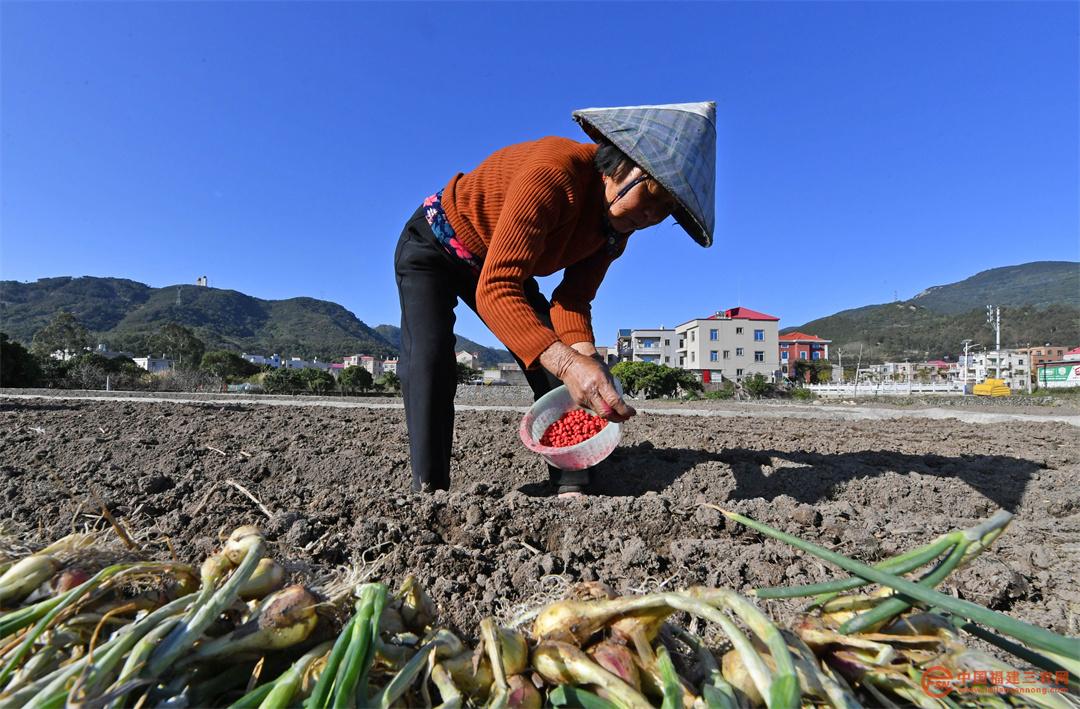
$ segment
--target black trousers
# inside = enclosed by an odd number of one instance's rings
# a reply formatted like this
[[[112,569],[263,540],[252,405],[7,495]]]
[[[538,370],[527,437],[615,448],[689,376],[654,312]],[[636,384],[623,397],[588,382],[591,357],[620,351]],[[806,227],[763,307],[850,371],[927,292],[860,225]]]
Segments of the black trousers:
[[[466,265],[455,260],[438,243],[420,208],[414,213],[403,230],[395,251],[395,272],[401,307],[401,342],[398,372],[402,388],[409,437],[413,490],[428,491],[449,488],[454,418],[454,396],[456,391],[455,308],[460,299],[476,312],[477,275]],[[543,368],[528,370],[516,356],[536,399],[561,384]],[[526,297],[543,322],[550,326],[550,305],[533,277],[524,283]],[[590,471],[565,471],[549,466],[549,477],[555,485],[587,485]],[[506,434],[516,436],[516,429]]]

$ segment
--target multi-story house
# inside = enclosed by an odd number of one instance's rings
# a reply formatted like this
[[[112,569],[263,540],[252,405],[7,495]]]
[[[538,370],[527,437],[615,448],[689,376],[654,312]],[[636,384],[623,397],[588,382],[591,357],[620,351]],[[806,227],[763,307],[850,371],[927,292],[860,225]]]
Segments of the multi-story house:
[[[630,361],[632,357],[632,329],[618,329],[617,339],[615,347],[616,362],[626,361]]]
[[[392,359],[387,359],[382,362],[382,368],[384,373],[390,372],[396,374],[399,360],[396,358],[390,358]]]
[[[691,320],[676,327],[676,366],[698,373],[705,383],[723,378],[737,380],[749,375],[760,374],[772,378],[780,376],[778,326],[779,318],[742,307],[737,307],[703,318]]]
[[[174,365],[173,360],[163,357],[158,357],[149,356],[145,357],[138,357],[132,358],[136,365],[146,370],[152,374],[167,371],[172,369]]]
[[[379,378],[383,373],[383,363],[382,359],[367,355],[360,355],[359,365],[365,369],[371,374],[373,378]]]
[[[473,369],[480,369],[479,355],[465,351],[456,352],[456,358],[457,362]]]
[[[1047,362],[1052,362],[1063,361],[1065,355],[1068,350],[1063,346],[1056,346],[1048,344],[1040,347],[1032,347],[1018,351],[1027,354],[1030,359],[1032,368]]]
[[[483,377],[484,384],[501,384],[510,385],[527,386],[528,382],[524,373],[516,363],[512,362],[510,363],[500,363],[494,368],[484,370]]]
[[[617,348],[605,346],[596,346],[597,355],[608,365],[611,366],[619,362],[618,352]]]
[[[384,362],[370,355],[360,354],[343,357],[343,363],[345,367],[354,366],[359,366],[364,368],[371,374],[374,379],[382,375],[384,370]],[[396,368],[396,359],[395,361],[395,370]]]
[[[832,342],[816,336],[799,332],[779,335],[779,361],[782,374],[790,378],[795,376],[795,363],[799,360],[828,360],[828,345]]]
[[[967,383],[982,383],[986,378],[1002,379],[1013,391],[1024,391],[1030,388],[1032,370],[1029,357],[1026,352],[1003,349],[999,351],[986,351],[969,354],[967,358],[960,357],[966,366],[963,379]]]
[[[287,369],[319,369],[325,371],[330,371],[330,363],[325,362],[321,362],[315,357],[311,362],[298,357],[292,357],[282,361],[282,366]]]
[[[282,358],[276,353],[268,357],[260,355],[255,355],[246,353],[242,353],[241,357],[247,361],[258,366],[269,366],[276,369],[282,366]]]
[[[633,329],[629,331],[629,357],[621,357],[622,361],[649,362],[675,367],[676,357],[676,342],[677,338],[675,329],[667,329],[662,326],[655,329]]]

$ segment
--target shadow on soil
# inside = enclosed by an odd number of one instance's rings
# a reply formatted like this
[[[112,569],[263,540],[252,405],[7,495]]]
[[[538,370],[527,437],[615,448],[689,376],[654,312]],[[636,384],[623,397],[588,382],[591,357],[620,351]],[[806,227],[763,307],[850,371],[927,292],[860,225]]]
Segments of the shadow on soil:
[[[1033,474],[1044,466],[1032,461],[1004,456],[965,455],[956,457],[936,455],[914,455],[888,451],[864,451],[836,454],[825,454],[771,450],[730,449],[719,453],[679,448],[658,448],[644,443],[620,449],[595,469],[591,491],[594,495],[637,496],[651,491],[660,492],[697,466],[719,462],[729,467],[734,477],[734,490],[726,497],[731,500],[761,498],[770,499],[786,494],[800,502],[811,504],[832,498],[834,487],[852,480],[877,476],[892,472],[900,474],[914,473],[961,480],[1003,509],[1015,512]]]

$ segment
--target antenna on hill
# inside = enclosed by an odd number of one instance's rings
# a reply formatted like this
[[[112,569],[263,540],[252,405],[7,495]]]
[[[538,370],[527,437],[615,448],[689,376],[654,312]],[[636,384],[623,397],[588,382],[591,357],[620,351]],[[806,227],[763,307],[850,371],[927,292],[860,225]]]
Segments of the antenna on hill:
[[[176,305],[179,306],[181,305],[181,291],[182,287],[178,286],[177,288]]]

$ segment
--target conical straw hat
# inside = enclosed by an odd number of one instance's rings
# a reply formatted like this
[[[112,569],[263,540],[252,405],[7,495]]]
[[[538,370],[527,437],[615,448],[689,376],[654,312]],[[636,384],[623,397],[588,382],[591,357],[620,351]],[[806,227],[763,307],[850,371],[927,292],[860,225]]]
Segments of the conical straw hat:
[[[678,203],[674,213],[676,220],[696,242],[707,248],[713,241],[715,189],[716,138],[714,102],[583,109],[573,112],[573,117],[594,140],[605,138],[616,146],[672,194]]]

